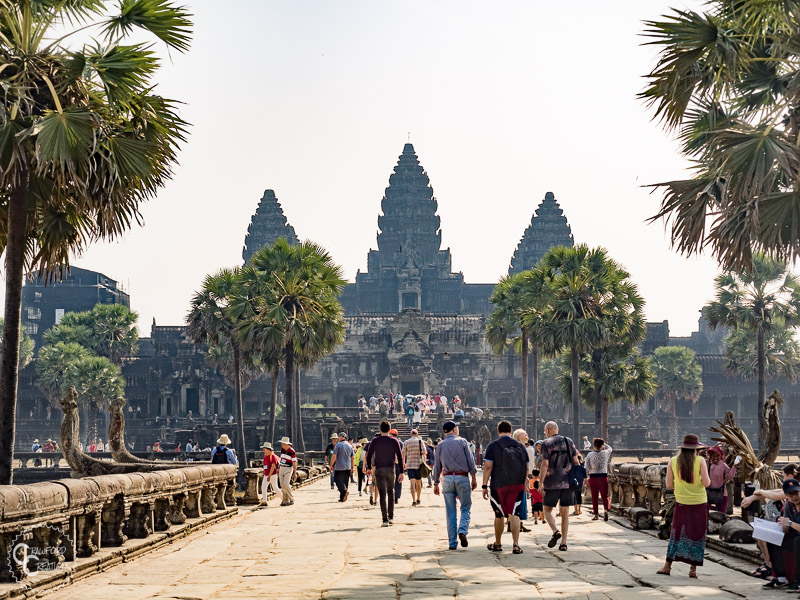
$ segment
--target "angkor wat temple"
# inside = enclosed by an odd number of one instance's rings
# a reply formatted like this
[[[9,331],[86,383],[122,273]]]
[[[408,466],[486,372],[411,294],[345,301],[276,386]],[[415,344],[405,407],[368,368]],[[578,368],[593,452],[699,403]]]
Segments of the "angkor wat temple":
[[[496,356],[484,341],[484,327],[491,308],[489,297],[495,283],[466,283],[463,273],[452,271],[450,249],[441,247],[441,224],[431,183],[411,144],[405,145],[385,190],[378,219],[377,248],[369,250],[367,266],[341,294],[347,330],[345,344],[300,377],[302,402],[333,406],[354,406],[357,396],[392,390],[404,393],[439,392],[451,397],[455,394],[478,406],[510,407],[519,405],[521,391],[519,359],[511,354]],[[141,339],[138,356],[124,366],[129,404],[144,418],[210,414],[233,415],[233,392],[218,373],[205,363],[203,350],[187,340],[183,325],[160,326],[153,323],[149,336]],[[647,354],[660,345],[679,344],[694,348],[704,369],[704,391],[697,405],[679,405],[678,413],[685,417],[719,417],[729,408],[746,417],[754,417],[755,385],[724,374],[722,335],[709,330],[701,318],[699,330],[687,338],[670,338],[668,322],[650,323],[642,351]],[[514,274],[534,266],[551,246],[574,244],[570,226],[552,191],[545,193],[510,260],[509,273]],[[283,237],[294,243],[301,237],[287,221],[274,191],[266,190],[248,227],[242,254],[245,262],[261,247]],[[92,307],[77,300],[79,291],[74,283],[68,286],[56,285],[28,296],[22,315],[39,314],[41,310],[85,310]],[[31,365],[20,376],[20,418],[43,419],[46,400],[35,386],[35,373]],[[254,380],[244,392],[245,417],[258,419],[269,410],[270,384],[266,378]],[[800,402],[800,387],[784,381],[769,381],[770,389],[780,387],[789,406]],[[26,436],[21,435],[19,444],[24,447]],[[621,415],[619,405],[611,413]]]

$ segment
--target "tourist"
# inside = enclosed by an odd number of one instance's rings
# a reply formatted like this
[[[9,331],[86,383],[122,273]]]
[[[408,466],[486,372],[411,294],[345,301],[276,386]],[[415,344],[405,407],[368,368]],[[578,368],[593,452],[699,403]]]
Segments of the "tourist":
[[[728,501],[727,482],[733,481],[737,470],[736,463],[732,468],[726,464],[724,450],[719,446],[713,446],[708,449],[708,468],[710,484],[706,491],[709,507],[726,514],[727,512]],[[741,460],[739,456],[737,460]]]
[[[399,463],[402,467],[403,456],[399,441],[390,435],[391,425],[386,421],[380,421],[380,435],[376,437],[370,442],[366,459],[367,473],[372,474],[379,493],[382,519],[382,528],[393,524],[394,501],[395,464]],[[402,469],[399,476],[402,483]]]
[[[378,401],[376,397],[372,395],[369,402],[370,404],[370,412],[373,413],[376,411],[376,406]]]
[[[529,481],[529,492],[531,496],[531,515],[534,520],[534,524],[538,525],[540,519],[544,523],[545,521],[543,513],[543,497],[540,488],[540,483],[539,479],[540,473],[540,469],[532,469],[532,477]]]
[[[36,438],[35,440],[34,438],[31,448],[31,452],[39,452],[42,446],[41,446],[38,438]]]
[[[213,451],[211,457],[211,464],[228,464],[237,465],[238,461],[233,451],[228,446],[232,443],[227,434],[222,434],[217,441],[217,446]]]
[[[412,507],[420,505],[421,499],[421,482],[420,465],[427,460],[427,454],[425,444],[419,437],[418,429],[411,429],[410,436],[404,443],[402,449],[402,453],[405,469],[410,486],[410,491],[412,499]]]
[[[405,412],[406,419],[409,429],[412,429],[414,427],[413,423],[415,412],[415,407],[413,402],[409,402],[406,407]]]
[[[194,452],[195,448],[193,444],[193,440],[189,439],[186,444],[185,448],[185,452],[189,453],[190,452]]]
[[[429,471],[427,477],[428,484],[428,488],[432,488],[432,481],[433,469],[435,458],[435,447],[431,439],[429,437],[426,442],[426,463],[429,468]]]
[[[278,493],[278,466],[279,462],[277,456],[275,456],[271,442],[266,442],[261,446],[264,452],[263,461],[264,476],[262,483],[262,491],[261,504],[266,506],[268,502],[268,490],[270,485],[274,493]]]
[[[459,541],[462,547],[468,547],[468,535],[472,501],[471,492],[477,488],[476,469],[473,457],[469,451],[465,439],[460,437],[458,424],[452,421],[447,421],[443,424],[444,440],[436,445],[433,469],[434,495],[440,495],[439,483],[442,482],[441,494],[444,495],[449,548],[455,550]],[[457,499],[461,507],[460,521],[457,512]]]
[[[326,446],[325,452],[326,464],[330,464],[333,453],[334,448],[338,441],[339,437],[336,433],[332,433],[330,437],[330,443]],[[332,491],[335,487],[334,476],[334,472],[331,468],[330,475],[330,487]]]
[[[447,402],[448,404],[448,398],[443,394],[441,395],[440,396],[440,405],[445,413],[447,412],[448,407]]]
[[[598,497],[602,499],[604,511],[603,519],[608,521],[609,502],[608,467],[611,455],[613,449],[601,438],[594,438],[593,443],[593,451],[588,453],[585,460],[585,465],[588,476],[591,493],[593,513],[593,520],[599,520],[598,501]]]
[[[402,461],[395,461],[395,473],[394,496],[395,505],[397,504],[402,492],[402,484],[404,468]],[[396,439],[402,451],[403,443],[399,438],[398,430],[392,428],[389,433],[392,438]]]
[[[489,499],[495,514],[494,525],[495,541],[487,546],[490,551],[497,552],[502,551],[501,537],[503,533],[506,517],[510,518],[510,525],[513,543],[513,554],[519,554],[523,552],[519,544],[520,522],[519,518],[521,507],[525,500],[525,483],[527,479],[527,468],[528,456],[524,446],[512,438],[512,424],[504,419],[497,425],[498,438],[487,446],[484,462],[482,491],[484,499]]]
[[[592,449],[592,445],[588,438],[588,436],[583,436],[583,450],[588,452]]]
[[[412,417],[412,424],[413,428],[417,428],[418,429],[422,420],[422,411],[421,407],[422,399],[414,405],[414,411]]]
[[[707,498],[706,489],[710,482],[706,461],[698,455],[698,450],[704,446],[695,434],[686,434],[679,453],[670,460],[667,470],[666,488],[675,490],[675,505],[665,565],[656,573],[670,576],[673,561],[685,562],[690,565],[689,577],[697,578],[696,568],[703,565],[707,524]]]
[[[334,447],[330,462],[330,468],[334,476],[334,481],[339,492],[339,502],[345,502],[349,495],[348,489],[352,472],[354,467],[353,462],[354,452],[352,447],[347,440],[347,436],[345,432],[340,432],[338,438],[338,442]]]
[[[780,546],[771,543],[767,543],[769,555],[773,566],[774,577],[771,581],[765,584],[763,588],[781,588],[786,587],[786,592],[795,592],[800,591],[800,535],[797,534],[800,530],[800,482],[794,478],[783,481],[782,489],[788,501],[784,505],[781,516],[778,520],[784,532],[784,537]],[[784,555],[784,551],[794,554],[794,581],[790,583],[787,581]]]
[[[361,438],[358,443],[354,458],[357,474],[357,484],[359,497],[362,495],[362,485],[364,484],[366,476],[364,467],[366,454],[365,449],[368,442],[366,438]]]
[[[297,477],[297,457],[289,437],[284,437],[280,439],[281,449],[281,453],[279,457],[279,482],[282,493],[282,501],[280,506],[294,505],[292,486]]]
[[[512,435],[512,438],[521,444],[525,449],[528,456],[526,479],[526,483],[530,478],[533,467],[530,459],[530,455],[527,451],[527,443],[529,440],[528,434],[521,428],[514,431]],[[519,516],[520,520],[520,531],[525,532],[531,532],[528,528],[525,527],[524,522],[528,517],[528,503],[527,484],[524,487],[524,495],[522,504],[520,508]],[[507,528],[510,533],[510,519],[507,519]]]
[[[582,505],[583,495],[586,484],[587,475],[582,454],[577,452],[578,465],[574,465],[570,480],[574,479],[577,472],[577,480],[581,484],[579,489],[573,489],[575,496],[574,510],[571,516],[578,516],[582,514]]]
[[[553,532],[551,538],[548,542],[548,547],[553,548],[560,538],[559,551],[568,551],[567,540],[569,524],[569,507],[574,503],[575,494],[570,486],[569,475],[573,465],[578,464],[577,451],[573,441],[569,438],[558,434],[558,425],[550,420],[545,426],[546,439],[541,442],[541,487],[543,494],[544,517]],[[554,508],[558,505],[559,509],[561,530],[557,527],[553,513]]]

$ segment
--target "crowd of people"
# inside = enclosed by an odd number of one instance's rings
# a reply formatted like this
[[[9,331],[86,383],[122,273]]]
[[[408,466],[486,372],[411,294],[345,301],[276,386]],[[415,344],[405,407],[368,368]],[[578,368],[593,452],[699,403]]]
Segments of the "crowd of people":
[[[369,414],[378,414],[383,418],[392,418],[402,415],[406,420],[410,428],[419,423],[431,413],[447,413],[451,411],[458,417],[464,416],[465,402],[456,394],[451,401],[443,394],[394,394],[390,389],[385,396],[383,394],[373,395],[367,400],[362,394],[357,399],[357,405],[361,414],[365,416]]]

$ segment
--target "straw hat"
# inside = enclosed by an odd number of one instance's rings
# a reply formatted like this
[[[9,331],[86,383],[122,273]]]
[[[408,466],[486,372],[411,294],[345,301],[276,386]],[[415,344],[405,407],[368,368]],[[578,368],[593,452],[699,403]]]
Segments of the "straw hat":
[[[281,438],[280,443],[281,444],[285,444],[291,446],[292,444],[289,437],[285,436]]]
[[[222,434],[218,440],[217,439],[217,444],[222,445],[226,445],[231,444],[231,441],[227,434]]]
[[[262,444],[261,448],[264,449],[268,449],[272,450],[273,448],[271,443],[270,442],[266,442]]]

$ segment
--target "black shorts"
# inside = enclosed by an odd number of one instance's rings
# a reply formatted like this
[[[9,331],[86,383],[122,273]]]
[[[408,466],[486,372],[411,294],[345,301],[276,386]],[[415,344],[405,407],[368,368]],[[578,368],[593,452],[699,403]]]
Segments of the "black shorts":
[[[543,503],[541,502],[536,502],[532,504],[532,512],[534,513],[543,511]]]
[[[563,489],[545,490],[543,501],[544,506],[550,507],[554,507],[559,504],[563,507],[572,506],[575,502],[575,493],[572,489],[569,488]]]
[[[421,478],[420,473],[418,468],[414,469],[408,468],[406,471],[407,476],[409,480],[420,480]]]

